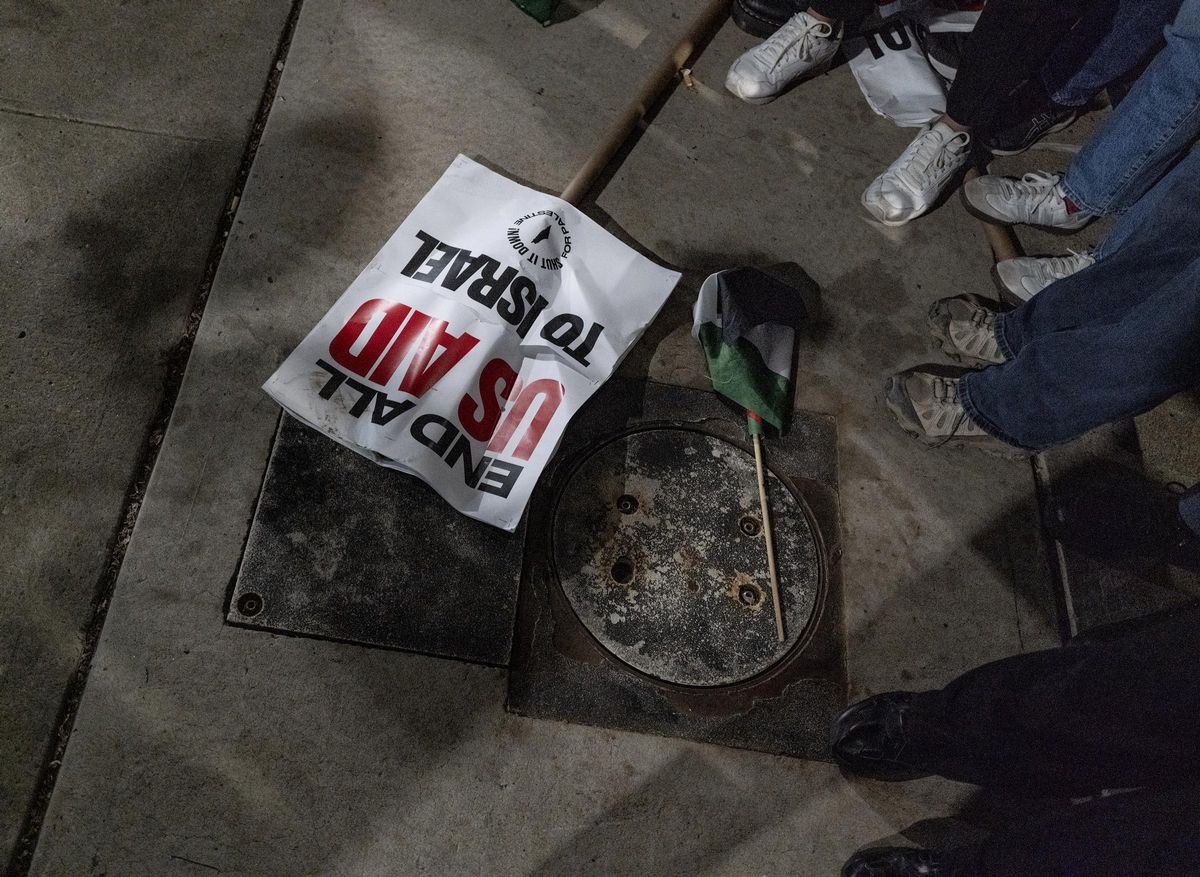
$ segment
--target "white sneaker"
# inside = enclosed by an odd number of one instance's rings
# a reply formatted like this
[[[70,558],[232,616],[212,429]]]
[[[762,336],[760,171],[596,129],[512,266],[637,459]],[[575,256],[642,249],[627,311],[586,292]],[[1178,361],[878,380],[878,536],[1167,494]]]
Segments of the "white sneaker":
[[[957,132],[941,121],[917,136],[896,161],[867,188],[862,197],[862,205],[875,219],[888,226],[899,226],[927,212],[953,178],[968,163],[971,137],[967,132]]]
[[[1094,218],[1093,214],[1080,210],[1073,213],[1068,212],[1060,175],[1035,172],[1025,174],[1021,179],[1000,176],[982,175],[968,182],[962,191],[969,211],[986,221],[996,221],[1008,224],[1026,224],[1050,230],[1073,231],[1082,228]]]
[[[772,36],[759,46],[746,52],[735,61],[728,72],[725,85],[729,91],[744,101],[753,104],[765,104],[777,97],[788,85],[805,75],[818,73],[829,64],[841,44],[842,32],[840,24],[835,35],[833,26],[804,12],[795,15]]]
[[[993,268],[993,276],[998,286],[1025,302],[1054,282],[1077,272],[1094,264],[1095,259],[1091,252],[1078,253],[1071,250],[1069,256],[1043,257],[1021,257],[998,262]]]

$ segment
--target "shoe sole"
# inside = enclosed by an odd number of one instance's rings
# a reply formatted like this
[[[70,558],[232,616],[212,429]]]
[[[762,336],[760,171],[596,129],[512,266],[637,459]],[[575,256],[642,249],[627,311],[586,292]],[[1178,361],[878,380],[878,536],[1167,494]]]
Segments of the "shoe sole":
[[[781,91],[773,95],[757,98],[743,97],[733,90],[726,81],[725,87],[728,92],[736,98],[745,103],[756,106],[767,105],[805,82],[827,73],[837,57],[837,51],[831,58],[787,84]]]
[[[1077,113],[1068,120],[1054,125],[1036,139],[1019,149],[1013,150],[998,150],[983,144],[993,155],[998,156],[1006,157],[1018,155],[1027,151],[1049,135],[1060,132],[1074,124],[1079,118],[1079,114]]]
[[[1021,225],[1058,236],[1068,236],[1076,234],[1092,222],[1094,218],[1089,219],[1077,227],[1067,228],[1030,223],[1016,222],[992,216],[974,205],[968,198],[965,187],[961,189],[960,199],[967,212],[979,220],[991,224],[1011,227],[1017,225]]]

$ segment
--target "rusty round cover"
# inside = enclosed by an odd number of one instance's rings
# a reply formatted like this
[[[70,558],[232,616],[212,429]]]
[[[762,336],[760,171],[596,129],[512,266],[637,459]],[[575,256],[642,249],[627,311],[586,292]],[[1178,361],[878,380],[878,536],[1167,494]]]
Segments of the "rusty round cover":
[[[575,469],[560,494],[554,520],[553,558],[560,585],[583,624],[610,653],[637,670],[670,684],[707,687],[737,684],[766,670],[781,659],[802,637],[817,606],[821,572],[818,543],[802,502],[777,477],[767,475],[786,632],[785,642],[777,643],[753,454],[715,436],[685,428],[655,428],[629,433],[602,446]]]

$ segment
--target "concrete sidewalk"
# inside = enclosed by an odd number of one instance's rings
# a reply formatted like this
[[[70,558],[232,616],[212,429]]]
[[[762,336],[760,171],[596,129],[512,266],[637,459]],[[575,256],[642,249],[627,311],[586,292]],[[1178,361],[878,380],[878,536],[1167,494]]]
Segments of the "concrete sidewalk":
[[[917,843],[945,835],[963,837],[1028,808],[937,779],[894,786],[844,778],[833,766],[643,736],[516,718],[503,713],[504,672],[454,662],[235,629],[223,624],[223,602],[239,559],[279,410],[258,388],[460,151],[551,191],[560,189],[694,10],[685,0],[605,0],[543,30],[506,2],[304,0],[294,42],[124,564],[33,863],[34,874],[802,873],[832,875],[853,849],[904,832]],[[679,89],[600,198],[598,213],[686,277],[630,364],[655,380],[700,386],[703,366],[686,331],[696,286],[708,271],[734,264],[797,261],[825,288],[825,316],[802,347],[798,406],[838,417],[849,672],[853,695],[940,684],[984,660],[1055,643],[1055,619],[1038,553],[1028,461],[967,450],[926,451],[895,428],[880,401],[884,376],[896,369],[933,358],[922,321],[930,300],[987,284],[988,251],[981,234],[955,201],[901,231],[867,223],[857,202],[862,189],[911,137],[870,113],[844,67],[761,109],[742,106],[720,88],[726,67],[753,40],[727,24],[696,67],[697,90]],[[174,236],[154,250],[166,261],[196,230],[174,226],[167,211],[152,222]],[[260,24],[277,38],[286,9],[281,2]],[[82,566],[71,580],[94,585]],[[117,371],[114,387],[137,382]],[[957,823],[928,822],[958,812]]]
[[[0,13],[0,189],[6,206],[0,218],[0,292],[5,324],[0,336],[0,357],[8,389],[0,415],[0,470],[4,473],[0,509],[0,778],[0,861],[7,861],[55,740],[60,706],[86,645],[87,629],[130,489],[151,447],[152,431],[242,156],[290,6],[289,0],[261,2],[121,4],[91,0],[69,4],[11,3]]]

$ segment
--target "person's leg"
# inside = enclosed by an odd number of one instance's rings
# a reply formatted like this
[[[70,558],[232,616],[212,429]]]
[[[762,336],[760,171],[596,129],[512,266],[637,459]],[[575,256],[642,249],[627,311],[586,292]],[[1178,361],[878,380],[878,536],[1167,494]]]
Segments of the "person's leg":
[[[1105,124],[1073,160],[1061,184],[1067,196],[1079,208],[1094,213],[1120,212],[1133,206],[1200,135],[1200,0],[1185,0],[1173,23],[1165,29],[1166,45]]]
[[[996,332],[1002,348],[1011,360],[1027,343],[1041,336],[1093,323],[1106,323],[1136,306],[1181,272],[1200,251],[1200,237],[1194,220],[1196,199],[1200,197],[1200,151],[1189,156],[1141,199],[1134,209],[1123,214],[1095,253],[1096,263],[1055,282],[1019,308],[996,319]]]
[[[1181,6],[1181,0],[1099,0],[1053,51],[1040,72],[1041,85],[1049,99],[1059,106],[1079,108],[1084,106],[1105,87],[1135,68],[1160,41],[1163,29],[1174,20]]]
[[[1140,414],[1180,391],[1200,382],[1200,255],[1194,253],[1192,262],[1182,267],[1179,275],[1129,312],[1102,323],[1105,314],[1094,315],[1085,325],[1037,337],[1020,348],[1013,360],[963,376],[959,382],[959,400],[972,422],[992,435],[1018,447],[1037,451],[1073,439],[1098,426]],[[1101,270],[1103,263],[1072,276],[1106,285],[1122,284],[1135,299],[1142,281],[1137,273]],[[1055,289],[1057,282],[1021,307],[1028,307]]]
[[[993,435],[1018,446],[1037,449],[1070,439],[1100,424],[1142,412],[1168,396],[1200,380],[1200,229],[1194,218],[1195,205],[1200,202],[1200,155],[1198,151],[1179,164],[1135,212],[1122,217],[1113,233],[1123,241],[1118,249],[1084,270],[1056,282],[1013,311],[995,319],[995,334],[1006,363],[962,377],[959,388],[961,402],[972,420]]]
[[[1052,50],[1036,76],[1030,78],[1028,85],[1035,87],[1037,92],[1048,101],[1058,102],[1057,97],[1074,97],[1084,90],[1083,85],[1095,78],[1088,73],[1089,62],[1101,61],[1100,48],[1114,31],[1123,28],[1119,10],[1123,2],[1127,4],[1137,0],[1096,0],[1083,14],[1078,22]],[[1083,106],[1094,92],[1090,92],[1079,102],[1058,104],[1062,106]],[[1121,46],[1117,48],[1123,55],[1125,47]]]
[[[964,45],[963,59],[947,98],[947,116],[957,124],[966,128],[985,127],[990,123],[996,107],[1022,82],[1036,74],[1055,47],[1076,22],[1088,4],[1082,0],[1060,0],[1056,2],[1041,0],[990,0]]]
[[[1200,783],[1200,745],[1195,732],[1200,700],[1200,604],[1192,604],[1147,620],[1126,634],[1106,640],[1076,641],[1062,648],[1020,655],[987,664],[963,675],[940,690],[912,695],[909,723],[912,749],[921,754],[920,767],[948,778],[984,786],[1062,797],[1092,794],[1108,788]]]
[[[1057,41],[1077,19],[1088,0],[989,0],[964,47],[963,59],[947,98],[947,110],[933,125],[921,132],[895,161],[866,188],[860,201],[867,213],[882,224],[893,227],[902,225],[928,212],[956,180],[971,158],[972,130],[981,127],[986,131],[997,106],[1021,83],[1036,73]]]
[[[948,852],[944,877],[1076,877],[1193,877],[1200,862],[1200,821],[1196,816],[1200,801],[1200,787],[1163,790],[1149,789],[1099,798],[1051,812],[1043,817],[1002,829],[980,843]]]
[[[826,20],[834,22],[848,22],[855,23],[867,17],[873,9],[873,0],[815,0],[810,5],[808,11]]]
[[[1162,162],[1168,165],[1183,157],[1163,178],[1148,183],[1149,188],[1143,191],[1141,186],[1147,182],[1145,178],[1128,181],[1133,188],[1115,195],[1124,206],[1119,209],[1119,218],[1092,254],[1097,261],[1108,258],[1126,247],[1144,229],[1154,227],[1164,215],[1173,217],[1172,222],[1184,218],[1178,211],[1177,195],[1174,191],[1178,181],[1189,176],[1200,176],[1200,151],[1183,152],[1187,144],[1172,136],[1174,146],[1166,145],[1164,151],[1148,159],[1154,163]],[[1190,142],[1200,133],[1200,87],[1196,95],[1196,106],[1188,123],[1193,131],[1182,140]],[[1140,195],[1132,200],[1127,200],[1128,192],[1137,189]],[[1193,190],[1193,196],[1200,193],[1199,185]],[[1172,150],[1179,150],[1177,155],[1168,155]],[[1151,172],[1157,176],[1157,170]]]
[[[986,787],[1048,797],[1077,797],[1115,788],[1200,784],[1200,747],[1195,730],[1200,704],[1200,603],[1192,602],[1119,628],[1096,631],[1063,647],[1004,658],[973,669],[937,691],[884,693],[856,703],[833,723],[831,750],[838,763],[852,773],[897,781],[933,774]]]
[[[1188,490],[1180,499],[1178,507],[1180,516],[1188,527],[1200,537],[1200,483]]]
[[[1200,822],[1196,817],[1200,787],[1164,790],[1148,789],[1096,798],[1003,828],[980,842],[943,850],[888,848],[862,851],[851,858],[842,869],[843,877],[907,877],[920,874],[930,877],[1157,877],[1193,877],[1200,861]]]

